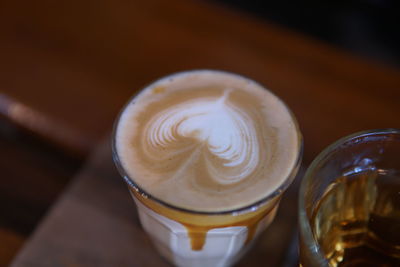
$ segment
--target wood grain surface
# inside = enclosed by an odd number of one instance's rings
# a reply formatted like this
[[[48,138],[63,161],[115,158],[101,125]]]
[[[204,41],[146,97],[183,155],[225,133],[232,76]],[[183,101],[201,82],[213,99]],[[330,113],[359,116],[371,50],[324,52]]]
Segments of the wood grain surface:
[[[118,1],[51,1],[40,0],[36,1],[7,1],[0,4],[0,59],[0,88],[1,92],[49,117],[55,129],[69,129],[80,134],[80,141],[63,143],[65,147],[86,155],[109,129],[119,109],[129,96],[152,80],[169,73],[189,69],[206,68],[221,69],[239,73],[250,77],[264,84],[287,102],[297,117],[304,135],[305,143],[305,161],[309,163],[322,148],[340,137],[359,130],[388,127],[399,127],[400,71],[363,61],[318,42],[268,23],[228,9],[210,2],[178,0]],[[61,139],[63,131],[53,131],[41,133],[49,139]]]

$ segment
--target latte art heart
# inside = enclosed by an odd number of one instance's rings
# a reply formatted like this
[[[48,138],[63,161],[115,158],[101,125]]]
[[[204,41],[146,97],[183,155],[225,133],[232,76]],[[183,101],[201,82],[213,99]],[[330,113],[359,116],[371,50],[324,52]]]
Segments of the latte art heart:
[[[164,161],[168,158],[179,157],[179,153],[192,154],[188,157],[183,159],[176,173],[186,172],[185,168],[190,168],[199,161],[199,157],[203,157],[206,164],[206,171],[211,179],[220,184],[230,184],[238,182],[249,177],[260,163],[259,154],[259,148],[260,144],[257,138],[256,129],[250,117],[246,112],[228,104],[229,91],[226,91],[224,95],[216,99],[207,98],[190,100],[168,108],[157,114],[149,121],[143,134],[142,142],[146,156],[155,161]],[[192,139],[192,144],[187,146],[183,139]]]
[[[116,130],[116,147],[120,161],[132,181],[146,193],[169,204],[186,209],[201,211],[224,211],[253,204],[277,189],[288,178],[296,163],[299,152],[299,137],[296,124],[287,107],[273,94],[255,82],[240,76],[224,72],[206,71],[186,72],[166,77],[148,86],[130,102],[121,115]]]

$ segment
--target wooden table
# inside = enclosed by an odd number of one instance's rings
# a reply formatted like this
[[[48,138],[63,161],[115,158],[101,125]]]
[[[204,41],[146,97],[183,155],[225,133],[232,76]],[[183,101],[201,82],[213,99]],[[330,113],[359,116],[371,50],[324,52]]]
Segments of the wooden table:
[[[298,119],[305,140],[304,164],[308,165],[321,150],[336,139],[350,133],[371,128],[400,127],[400,70],[365,61],[298,34],[211,2],[178,0],[118,1],[76,1],[59,2],[43,1],[8,1],[0,4],[0,104],[1,122],[17,125],[55,147],[58,152],[82,162],[102,143],[103,137],[109,133],[116,114],[128,97],[152,80],[164,75],[181,70],[203,68],[222,69],[246,75],[264,84],[282,98],[291,108]],[[26,174],[34,173],[34,168],[27,170],[22,168],[14,171],[21,172],[32,190],[25,198],[29,201],[46,192],[39,189],[48,184],[44,180],[40,180],[42,184],[33,183]],[[17,178],[6,182],[4,176],[0,193],[20,187]],[[71,173],[60,167],[55,172],[53,167],[46,175],[59,177]],[[21,154],[13,153],[9,161],[19,162]],[[61,160],[47,159],[48,165],[53,166]],[[66,183],[58,183],[50,188],[60,188]],[[9,157],[10,153],[4,152],[1,157]],[[18,237],[13,239],[18,244],[22,244]],[[0,236],[10,240],[7,233]]]

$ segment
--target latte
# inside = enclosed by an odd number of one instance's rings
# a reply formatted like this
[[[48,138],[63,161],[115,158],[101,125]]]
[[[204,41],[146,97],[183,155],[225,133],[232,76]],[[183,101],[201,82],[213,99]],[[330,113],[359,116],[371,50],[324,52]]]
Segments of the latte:
[[[164,78],[153,83],[140,92],[125,108],[120,117],[116,128],[115,145],[120,163],[134,184],[145,194],[177,208],[198,212],[221,212],[234,210],[251,205],[267,197],[285,183],[298,162],[300,143],[300,135],[294,118],[283,102],[259,84],[253,81],[238,75],[219,71],[201,70],[180,73]]]

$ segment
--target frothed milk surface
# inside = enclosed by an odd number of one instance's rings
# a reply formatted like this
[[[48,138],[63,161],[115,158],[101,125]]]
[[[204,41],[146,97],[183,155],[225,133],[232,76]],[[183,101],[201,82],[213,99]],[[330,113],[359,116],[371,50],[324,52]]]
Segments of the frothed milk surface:
[[[299,134],[296,123],[288,109],[277,97],[260,85],[239,75],[218,71],[201,70],[179,73],[154,82],[143,90],[129,103],[120,117],[116,131],[116,147],[120,162],[133,182],[146,193],[173,206],[196,211],[211,212],[226,211],[248,206],[264,198],[277,189],[289,175],[296,163],[299,152]]]

